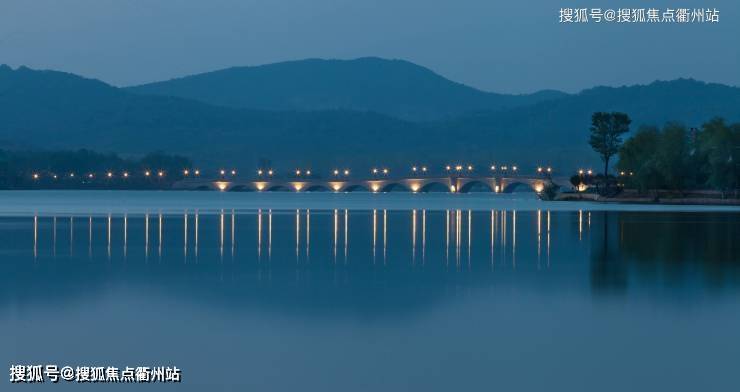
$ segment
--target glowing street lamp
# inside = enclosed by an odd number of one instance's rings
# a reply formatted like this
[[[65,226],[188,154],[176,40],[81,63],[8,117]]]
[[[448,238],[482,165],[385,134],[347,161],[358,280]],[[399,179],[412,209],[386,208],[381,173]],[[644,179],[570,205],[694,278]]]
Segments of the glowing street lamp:
[[[518,169],[516,165],[514,165],[513,167],[512,165],[512,170],[515,171],[519,170]]]
[[[496,166],[495,165],[491,165],[490,168],[491,171],[495,171],[496,170]]]
[[[343,176],[348,176],[350,173],[351,172],[347,169],[345,169],[343,173],[345,175]]]
[[[33,175],[33,179],[36,180],[40,179],[39,178],[39,174],[35,173]]]
[[[593,174],[591,173],[593,173],[591,169],[590,168],[587,172],[587,173],[589,176]]]
[[[339,174],[339,170],[338,169],[334,169],[333,171],[333,175],[336,176],[340,175]]]
[[[467,168],[468,171],[472,171],[473,170],[473,166],[472,165],[468,165]]]
[[[124,178],[128,178],[129,177],[129,173],[127,172],[123,172],[123,176]]]
[[[150,177],[151,176],[151,172],[148,170],[146,171],[144,172],[146,173],[144,173],[146,177]]]
[[[72,171],[72,174],[71,172],[69,176],[72,178],[76,177],[75,176],[75,175]]]
[[[223,176],[226,174],[226,171],[223,169],[220,170],[220,175]]]
[[[300,176],[301,174],[301,169],[300,171],[299,169],[295,171],[296,176]]]
[[[108,172],[107,175],[108,178],[112,178],[113,177],[113,173],[112,172]]]
[[[194,172],[195,176],[199,176],[200,174],[200,172],[197,168]]]
[[[547,173],[552,173],[552,168],[550,167],[547,168]]]
[[[165,173],[163,171],[159,171],[158,174],[158,176],[161,177],[159,178],[164,177]]]
[[[231,170],[231,174],[232,176],[236,176],[237,173],[236,170]]]
[[[582,175],[583,177],[584,171],[583,169],[579,169],[578,172],[578,173],[581,177]]]
[[[455,168],[455,170],[459,172],[460,171],[462,170],[462,166],[461,165],[457,165]]]
[[[307,175],[305,176],[310,176],[311,174],[311,170],[306,170],[305,174]]]
[[[451,170],[451,166],[450,165],[446,165],[448,166],[445,166],[445,170],[449,172]]]
[[[377,168],[373,168],[372,171],[372,173],[376,175],[379,172]]]
[[[91,179],[95,176],[93,175],[95,174],[91,173],[87,175],[89,176],[88,177]]]
[[[269,177],[273,176],[273,172],[274,173],[272,169],[271,169],[269,170],[268,171],[268,176],[271,176]]]
[[[422,172],[426,173],[428,170],[426,166],[422,166]]]
[[[389,169],[385,168],[382,170],[382,171],[384,175],[387,175],[389,173]]]
[[[184,176],[188,176],[189,174],[189,170],[187,169],[186,168],[183,172]]]
[[[537,170],[538,173],[542,173],[543,172],[543,168],[542,167],[538,167]]]

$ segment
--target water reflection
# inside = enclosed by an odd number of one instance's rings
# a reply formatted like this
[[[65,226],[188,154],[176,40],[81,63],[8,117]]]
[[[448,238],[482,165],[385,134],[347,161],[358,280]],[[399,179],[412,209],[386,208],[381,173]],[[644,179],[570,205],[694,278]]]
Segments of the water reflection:
[[[739,244],[732,239],[740,238],[740,214],[716,213],[651,213],[575,211],[571,212],[496,210],[481,212],[466,210],[428,211],[423,209],[390,212],[386,210],[356,211],[334,209],[330,211],[294,210],[290,213],[259,210],[250,213],[221,210],[214,216],[184,210],[179,220],[160,212],[156,214],[156,242],[158,261],[169,264],[176,254],[181,263],[226,259],[225,246],[229,246],[229,259],[247,268],[261,264],[266,253],[268,261],[279,260],[279,264],[268,264],[259,268],[285,268],[284,260],[293,259],[295,268],[346,268],[360,270],[377,265],[390,271],[408,268],[425,270],[489,272],[520,271],[525,276],[541,271],[583,270],[593,293],[601,294],[625,294],[636,277],[651,277],[656,281],[691,278],[695,285],[728,285],[734,288],[738,281]],[[103,255],[109,261],[148,262],[150,247],[151,216],[147,213],[143,215],[104,216],[105,225],[96,225],[94,216],[87,216],[87,236],[75,236],[76,216],[32,216],[28,258],[38,263],[49,257],[78,260],[77,249],[86,249],[86,259],[95,262]],[[15,249],[19,255],[14,261],[22,264],[24,248],[6,239],[3,246]],[[69,230],[69,243],[58,244],[59,226]],[[200,233],[200,225],[206,225],[207,231]],[[291,249],[292,256],[286,257],[285,249]],[[182,252],[167,252],[178,247]],[[241,214],[255,218],[240,219]]]

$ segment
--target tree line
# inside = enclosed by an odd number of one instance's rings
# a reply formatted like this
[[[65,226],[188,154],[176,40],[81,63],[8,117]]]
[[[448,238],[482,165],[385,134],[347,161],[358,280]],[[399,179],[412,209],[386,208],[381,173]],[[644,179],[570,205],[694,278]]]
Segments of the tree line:
[[[0,150],[0,189],[24,188],[42,186],[74,187],[79,184],[104,185],[112,179],[121,179],[124,172],[129,186],[149,186],[168,184],[183,177],[183,169],[192,167],[192,161],[185,157],[156,152],[137,158],[125,158],[113,153],[105,154],[83,149],[75,151],[30,151]],[[143,174],[150,172],[149,178]],[[114,176],[107,178],[109,172]],[[161,177],[156,174],[163,173]]]
[[[621,136],[629,131],[630,118],[625,114],[616,112],[612,113],[599,112],[593,114],[589,140],[592,147],[601,157],[605,164],[604,173],[595,180],[602,189],[608,189],[611,184],[636,189],[643,193],[660,190],[683,191],[708,189],[726,192],[740,189],[740,123],[729,124],[721,118],[715,118],[698,128],[689,128],[679,123],[668,123],[661,128],[654,126],[642,126],[623,143]],[[609,161],[615,155],[619,156],[616,164],[617,176],[609,174]]]

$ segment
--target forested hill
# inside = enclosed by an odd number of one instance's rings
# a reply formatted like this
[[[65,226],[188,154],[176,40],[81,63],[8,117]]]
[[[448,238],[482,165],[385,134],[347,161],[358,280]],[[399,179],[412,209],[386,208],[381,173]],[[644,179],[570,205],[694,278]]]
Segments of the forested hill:
[[[452,162],[491,163],[517,163],[523,167],[548,164],[570,170],[577,166],[598,164],[598,159],[590,150],[587,140],[591,114],[595,111],[624,111],[633,118],[633,130],[641,124],[661,125],[668,121],[678,121],[690,126],[697,126],[718,115],[732,122],[740,121],[740,89],[685,79],[617,88],[601,87],[504,110],[480,111],[432,122],[414,122],[375,112],[343,109],[314,111],[274,111],[218,106],[191,99],[136,93],[94,80],[67,73],[0,66],[0,148],[89,149],[126,154],[141,154],[159,150],[188,156],[201,165],[254,167],[259,159],[270,159],[276,166],[326,168],[337,166],[365,167],[384,165],[406,168],[411,162],[441,165]]]

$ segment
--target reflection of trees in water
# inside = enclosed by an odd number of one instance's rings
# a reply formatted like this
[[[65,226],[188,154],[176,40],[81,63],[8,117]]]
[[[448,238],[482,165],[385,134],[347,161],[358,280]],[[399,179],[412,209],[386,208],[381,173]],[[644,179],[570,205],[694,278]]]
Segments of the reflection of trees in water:
[[[740,284],[740,240],[740,214],[729,213],[641,212],[595,213],[596,222],[592,227],[592,283],[598,290],[626,289],[628,274],[634,279],[649,280],[673,287],[678,287],[694,285],[709,288],[718,288]]]
[[[591,251],[590,255],[591,265],[591,282],[593,290],[598,293],[620,293],[625,292],[628,284],[627,273],[627,269],[621,259],[617,227],[616,223],[618,214],[613,212],[598,212],[593,213],[591,229]]]

